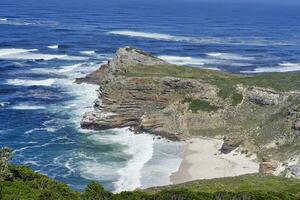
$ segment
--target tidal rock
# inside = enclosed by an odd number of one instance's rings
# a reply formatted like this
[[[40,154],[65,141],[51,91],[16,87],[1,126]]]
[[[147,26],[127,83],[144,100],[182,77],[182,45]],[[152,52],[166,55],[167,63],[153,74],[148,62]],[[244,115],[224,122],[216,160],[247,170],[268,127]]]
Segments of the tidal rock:
[[[223,144],[220,150],[222,153],[227,154],[229,153],[238,147],[242,144],[243,140],[240,136],[228,135],[229,136],[224,136],[223,140],[224,140]]]

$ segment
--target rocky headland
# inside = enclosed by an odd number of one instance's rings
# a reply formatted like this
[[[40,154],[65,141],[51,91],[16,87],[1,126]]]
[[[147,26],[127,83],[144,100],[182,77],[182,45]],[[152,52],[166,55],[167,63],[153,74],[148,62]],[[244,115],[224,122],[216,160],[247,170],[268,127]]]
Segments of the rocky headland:
[[[278,173],[279,167],[282,175],[299,178],[300,140],[300,91],[300,81],[298,73],[276,73],[253,76],[243,76],[208,70],[170,64],[143,51],[129,47],[125,47],[118,50],[115,56],[110,61],[88,76],[76,80],[77,83],[87,82],[88,83],[99,84],[99,97],[95,102],[93,110],[85,114],[81,122],[81,128],[101,130],[116,128],[129,127],[135,133],[146,132],[165,137],[171,140],[184,140],[198,137],[219,138],[225,140],[220,150],[224,155],[236,150],[249,157],[256,153],[261,164],[260,169],[262,173]]]

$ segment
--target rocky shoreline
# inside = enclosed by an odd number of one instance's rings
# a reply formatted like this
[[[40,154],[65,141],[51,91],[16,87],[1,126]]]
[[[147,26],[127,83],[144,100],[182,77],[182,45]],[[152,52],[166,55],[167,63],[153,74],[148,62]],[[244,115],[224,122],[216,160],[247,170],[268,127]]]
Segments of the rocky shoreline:
[[[96,71],[84,78],[76,79],[77,83],[85,82],[99,85],[98,98],[95,102],[93,111],[85,113],[81,122],[82,128],[100,130],[128,127],[135,133],[146,132],[168,138],[173,141],[188,139],[201,136],[213,138],[224,138],[224,142],[220,150],[223,154],[227,154],[239,147],[240,151],[247,156],[258,154],[259,159],[265,164],[263,157],[270,156],[278,162],[283,163],[285,169],[298,169],[299,163],[295,162],[296,167],[288,164],[289,160],[298,160],[300,156],[298,146],[300,139],[300,130],[299,126],[300,120],[299,93],[294,91],[280,91],[267,87],[263,87],[259,84],[248,84],[236,82],[227,89],[228,80],[241,79],[239,76],[204,70],[187,68],[189,73],[186,77],[174,66],[143,51],[130,47],[126,47],[118,50],[115,56],[108,63],[103,65]],[[275,173],[276,169],[270,171],[268,167],[261,167],[263,173]],[[200,78],[194,76],[195,72],[200,74]],[[286,148],[287,144],[294,148]],[[169,73],[168,69],[173,69]],[[173,68],[177,69],[174,73]]]

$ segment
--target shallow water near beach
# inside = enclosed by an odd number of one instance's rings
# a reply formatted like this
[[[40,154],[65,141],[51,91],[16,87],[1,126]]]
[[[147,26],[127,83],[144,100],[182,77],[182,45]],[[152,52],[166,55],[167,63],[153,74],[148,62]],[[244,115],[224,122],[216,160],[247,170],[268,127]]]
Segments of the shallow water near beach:
[[[8,146],[14,149],[13,163],[25,165],[35,170],[62,181],[79,191],[83,190],[90,180],[96,180],[112,191],[132,190],[139,187],[146,187],[169,184],[169,176],[179,168],[184,144],[155,139],[152,135],[146,134],[134,135],[125,128],[103,131],[82,130],[79,124],[83,113],[92,109],[93,102],[97,97],[98,86],[84,84],[78,85],[73,82],[75,78],[84,76],[96,69],[103,63],[110,59],[118,48],[128,45],[138,47],[172,63],[237,73],[283,72],[300,70],[300,24],[299,5],[280,5],[250,4],[246,6],[235,3],[208,3],[193,1],[188,2],[174,1],[112,1],[81,0],[69,1],[1,0],[0,5],[0,146]]]

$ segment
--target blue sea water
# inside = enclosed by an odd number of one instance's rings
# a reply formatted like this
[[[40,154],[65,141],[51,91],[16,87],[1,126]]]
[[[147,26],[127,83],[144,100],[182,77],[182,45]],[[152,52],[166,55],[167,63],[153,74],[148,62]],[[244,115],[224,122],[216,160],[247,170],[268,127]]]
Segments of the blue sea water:
[[[26,165],[35,170],[65,182],[75,189],[82,190],[90,180],[96,180],[112,191],[130,190],[140,187],[168,184],[170,174],[179,167],[182,143],[172,143],[165,140],[158,140],[147,134],[133,135],[126,128],[97,132],[80,129],[79,123],[84,112],[92,109],[93,102],[97,97],[97,86],[84,84],[78,85],[73,83],[74,79],[83,76],[96,69],[110,58],[118,48],[129,45],[146,50],[172,63],[190,65],[196,67],[239,73],[283,72],[300,70],[300,4],[218,2],[166,0],[159,1],[117,0],[107,1],[89,0],[0,0],[0,146],[8,146],[14,149],[13,163]]]

